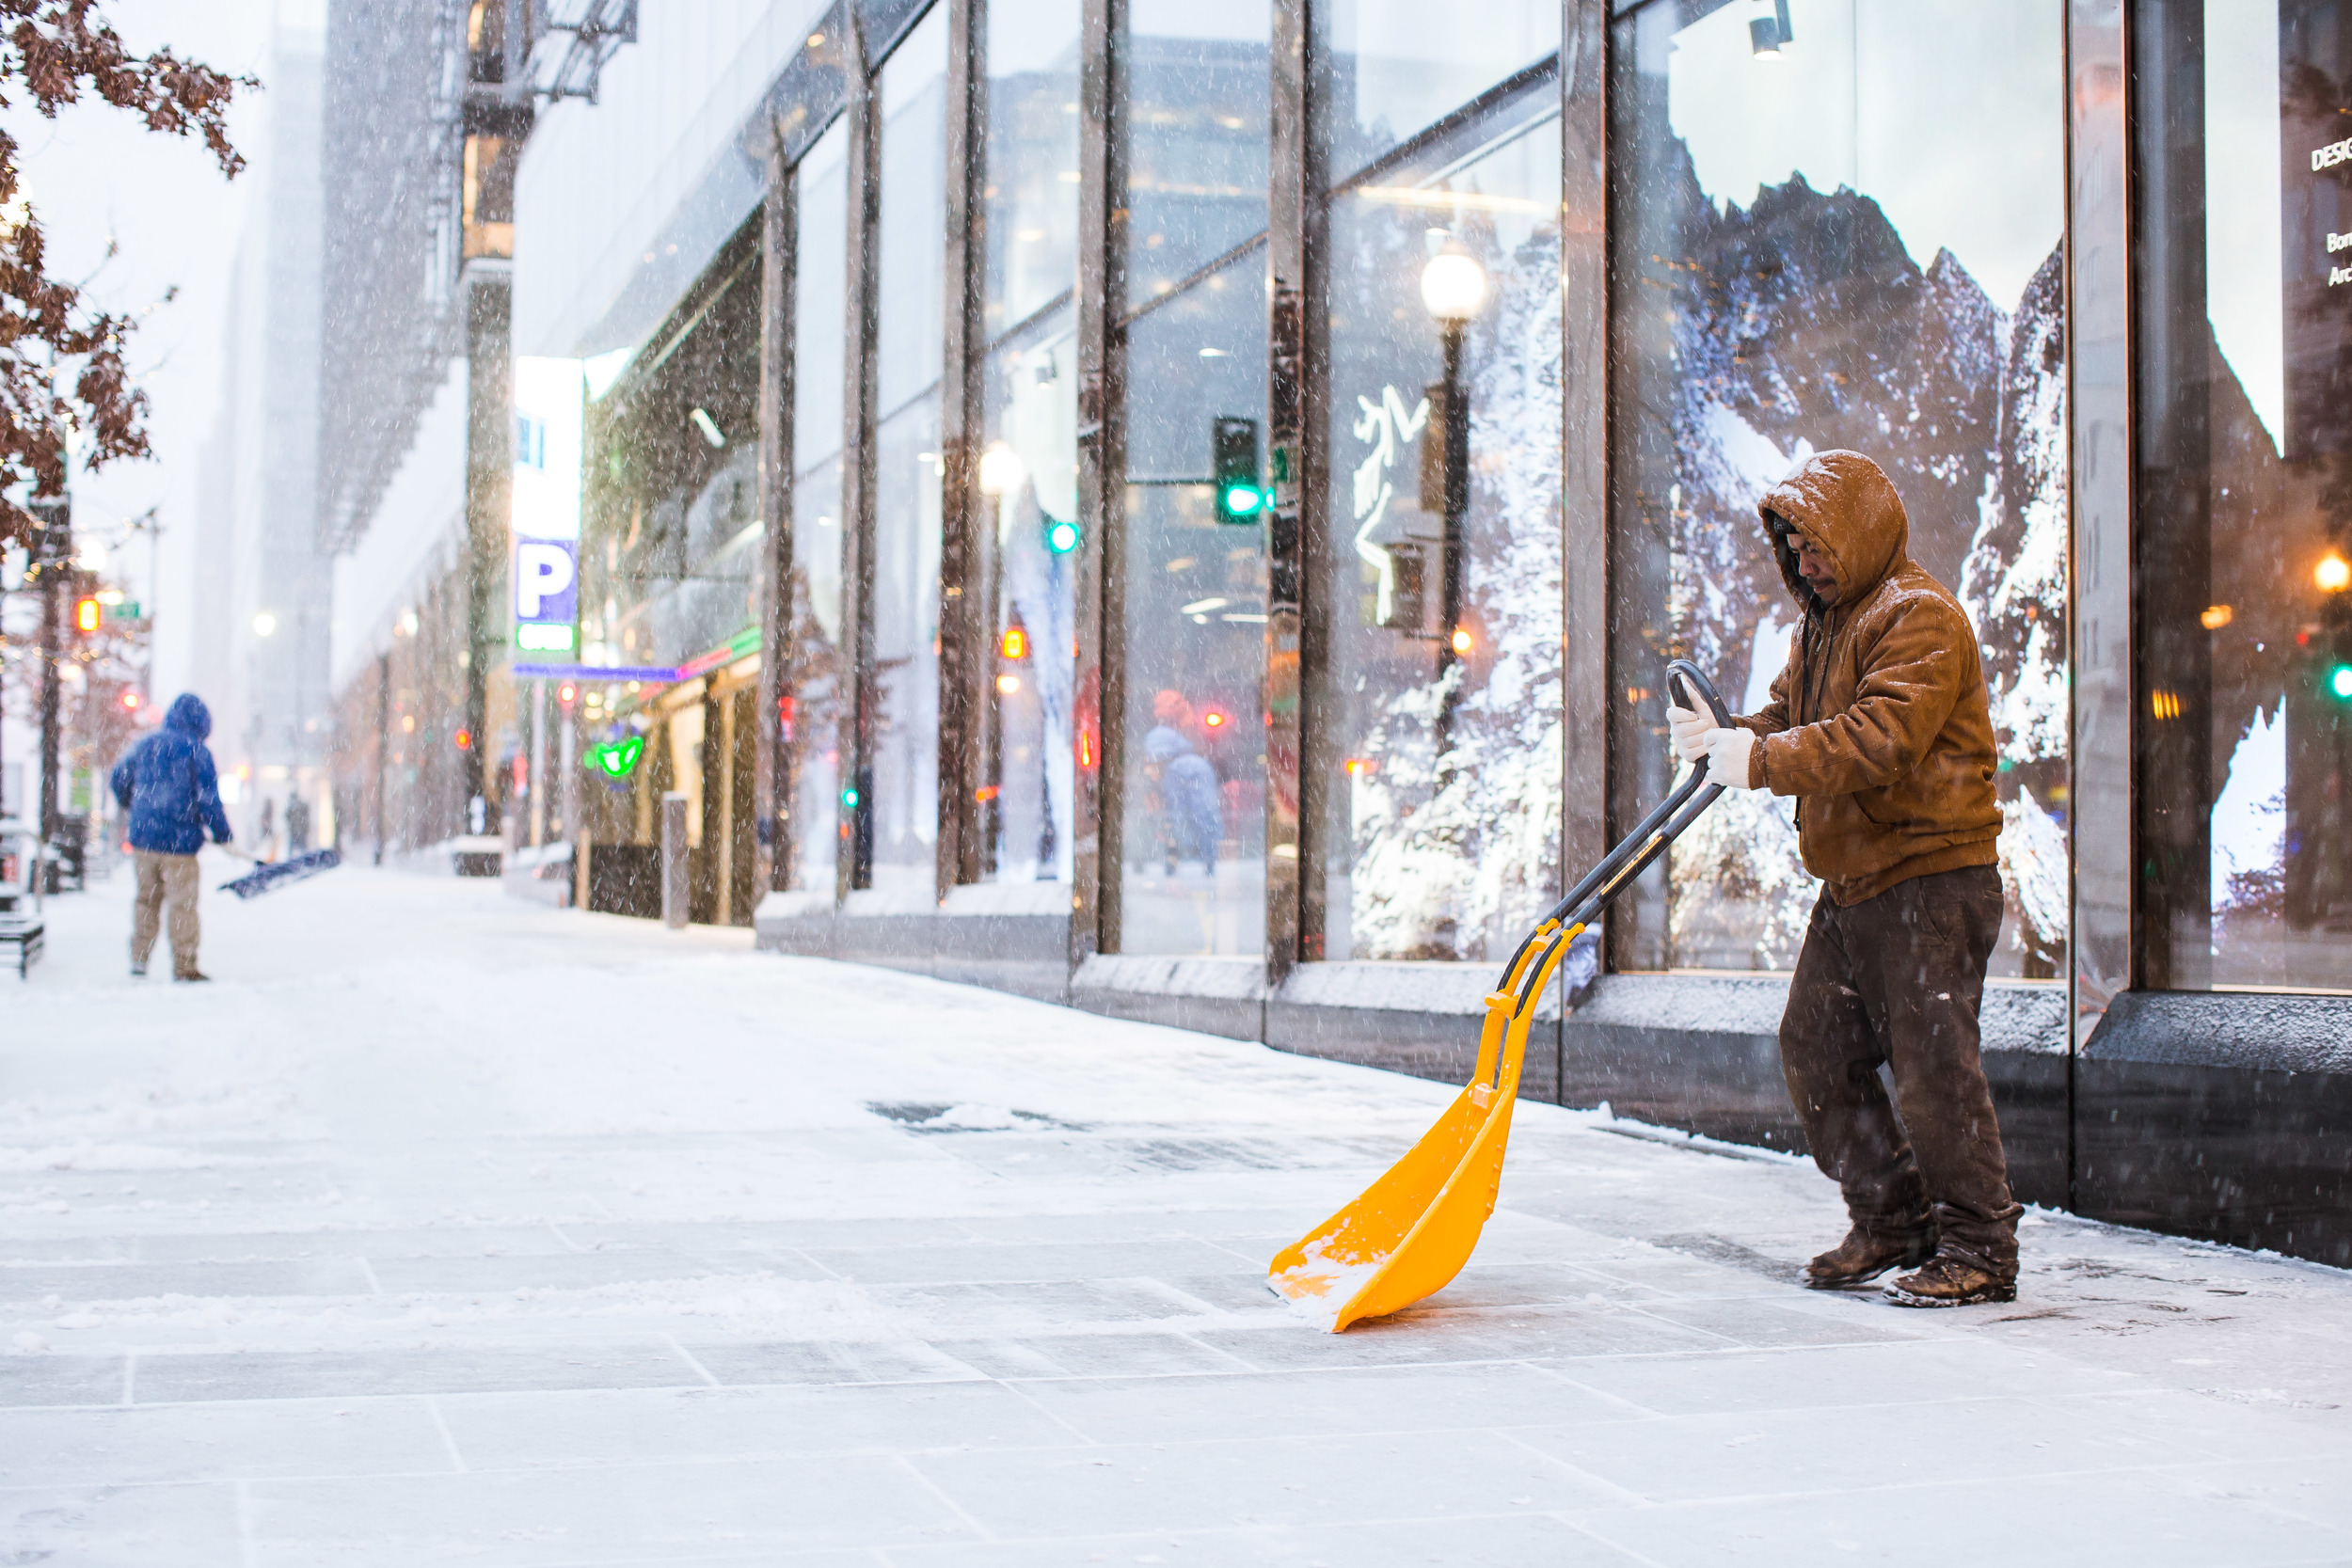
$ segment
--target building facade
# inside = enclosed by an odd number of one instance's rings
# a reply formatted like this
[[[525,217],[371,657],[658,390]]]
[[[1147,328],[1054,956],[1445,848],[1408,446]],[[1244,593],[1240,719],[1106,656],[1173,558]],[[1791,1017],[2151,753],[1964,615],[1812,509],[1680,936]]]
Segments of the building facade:
[[[644,4],[594,101],[547,102],[514,170],[512,354],[579,369],[574,652],[506,654],[515,781],[552,801],[586,903],[641,910],[664,792],[688,795],[696,918],[755,926],[762,945],[870,961],[1446,1078],[1467,1071],[1490,975],[1523,930],[1671,785],[1664,663],[1692,657],[1740,711],[1760,705],[1797,621],[1756,524],[1756,497],[1810,451],[1865,451],[1904,494],[1914,557],[1961,595],[1981,640],[1998,737],[2005,921],[1985,1044],[2021,1196],[2094,1215],[2352,1263],[2352,530],[2333,391],[2352,332],[2332,251],[2352,229],[2352,166],[2325,127],[2352,105],[2352,6],[2338,0],[1493,0],[1464,13],[1382,0],[841,0],[823,8]],[[1772,1034],[1812,898],[1787,800],[1730,795],[1617,905],[1526,1071],[1532,1095],[1782,1148],[1796,1143]]]
[[[199,456],[193,594],[203,607],[192,650],[192,686],[211,705],[224,803],[240,843],[283,853],[298,840],[314,847],[333,837],[333,721],[329,670],[332,558],[318,541],[315,506],[323,325],[320,266],[322,74],[326,8],[314,0],[290,0],[275,8],[270,31],[263,143],[233,264],[223,357],[225,366],[215,423]]]

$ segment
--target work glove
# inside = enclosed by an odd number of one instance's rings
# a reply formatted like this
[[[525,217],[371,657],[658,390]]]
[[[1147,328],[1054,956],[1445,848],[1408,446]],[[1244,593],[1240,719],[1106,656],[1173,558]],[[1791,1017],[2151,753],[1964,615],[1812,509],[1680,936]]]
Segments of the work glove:
[[[1705,736],[1713,726],[1711,720],[1670,704],[1669,710],[1670,730],[1675,750],[1685,762],[1695,763],[1707,751]]]
[[[1750,789],[1751,754],[1756,739],[1755,733],[1743,727],[1711,728],[1703,736],[1702,748],[1708,764],[1708,782],[1737,789]]]

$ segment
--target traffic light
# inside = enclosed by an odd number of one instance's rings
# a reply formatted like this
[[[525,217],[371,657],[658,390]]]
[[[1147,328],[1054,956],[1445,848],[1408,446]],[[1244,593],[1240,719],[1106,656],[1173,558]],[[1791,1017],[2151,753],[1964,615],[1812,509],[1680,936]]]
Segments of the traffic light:
[[[1018,661],[1025,658],[1028,651],[1028,641],[1025,626],[1016,622],[1005,628],[1000,640],[1000,654],[1007,661]]]
[[[560,711],[566,716],[573,714],[580,698],[580,689],[576,681],[564,680],[558,684],[555,693]]]
[[[461,752],[470,751],[473,739],[470,729],[460,727],[454,733],[454,743],[457,750]]]
[[[1076,550],[1082,541],[1082,531],[1075,522],[1047,517],[1044,522],[1043,539],[1046,549],[1054,555],[1068,555]]]
[[[2327,692],[2339,701],[2352,703],[2352,663],[2338,662],[2329,672],[2325,680],[2324,687]]]
[[[586,749],[586,761],[609,778],[617,779],[627,776],[635,767],[643,752],[644,742],[643,736],[629,735],[618,740],[598,741]]]
[[[103,616],[103,607],[95,595],[78,598],[74,607],[74,625],[77,631],[85,635],[94,633],[99,629]]]
[[[1260,484],[1258,422],[1252,419],[1219,415],[1213,422],[1213,461],[1217,522],[1246,525],[1255,523],[1271,499]]]

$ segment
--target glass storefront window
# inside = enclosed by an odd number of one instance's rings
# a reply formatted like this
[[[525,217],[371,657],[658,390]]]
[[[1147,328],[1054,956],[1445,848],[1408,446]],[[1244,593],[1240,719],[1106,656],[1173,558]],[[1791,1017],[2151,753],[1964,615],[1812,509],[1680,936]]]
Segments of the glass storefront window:
[[[1331,211],[1330,477],[1335,563],[1331,652],[1344,778],[1332,787],[1327,957],[1497,959],[1558,895],[1562,807],[1560,144],[1556,87],[1546,87],[1508,112],[1334,199]],[[1424,305],[1423,276],[1432,266],[1474,266],[1486,295],[1475,314],[1451,329]],[[1466,403],[1468,485],[1449,513],[1444,449],[1448,398]],[[1443,343],[1450,329],[1459,336],[1450,373]]]
[[[1075,425],[1076,343],[1074,309],[1066,307],[991,352],[984,373],[988,444],[982,459],[986,644],[992,653],[983,832],[984,874],[992,880],[1069,880],[1073,869],[1075,569],[1078,518]]]
[[[1246,257],[1134,324],[1129,341],[1125,769],[1120,948],[1131,953],[1257,955],[1264,944],[1265,734],[1263,719],[1267,570],[1263,526],[1254,517],[1220,520],[1213,464],[1217,426],[1245,431],[1262,465],[1266,356],[1263,262]]]
[[[1127,403],[1123,411],[1128,484],[1126,519],[1124,770],[1120,947],[1124,952],[1258,956],[1264,942],[1265,641],[1267,570],[1263,525],[1255,515],[1221,518],[1216,499],[1218,430],[1257,478],[1264,458],[1266,312],[1263,255],[1241,248],[1266,228],[1270,8],[1263,0],[1136,0],[1129,10],[1129,102],[1121,107],[1130,140]]]
[[[1073,0],[1003,0],[989,12],[985,320],[991,341],[983,370],[984,440],[979,561],[990,675],[983,737],[982,876],[1000,880],[1070,880],[1073,861],[1073,700],[1077,494],[1075,305],[1080,6]]]
[[[1129,9],[1128,102],[1124,108],[1128,140],[1128,298],[1136,304],[1172,293],[1195,273],[1265,229],[1269,124],[1269,0],[1132,0]]]
[[[2064,82],[2060,8],[2035,0],[1791,0],[1792,43],[1771,58],[1755,49],[1749,23],[1768,8],[1699,0],[1655,0],[1613,23],[1611,156],[1614,336],[1613,702],[1622,760],[1611,785],[1613,820],[1628,825],[1670,787],[1662,663],[1684,655],[1710,670],[1736,711],[1760,707],[1798,619],[1758,529],[1756,499],[1809,451],[1845,447],[1870,455],[1893,478],[1910,515],[1910,556],[1961,596],[1984,649],[1998,745],[2002,875],[2010,904],[1994,974],[2056,976],[2068,941],[2067,491],[2062,267]],[[1790,800],[1739,792],[1723,800],[1611,916],[1617,968],[1786,969],[1793,962],[1818,887],[1800,864]]]
[[[998,0],[988,10],[985,331],[993,341],[1070,293],[1075,282],[1079,182],[1079,41],[1081,16],[1077,0]]]
[[[2280,0],[2275,5],[2165,4],[2143,7],[2136,38],[2141,198],[2137,206],[2137,383],[2136,569],[2138,984],[2154,989],[2352,990],[2352,508],[2345,503],[2352,465],[2352,277],[2341,248],[2352,228],[2352,167],[2336,153],[2352,103],[2352,6],[2332,0]]]
[[[1510,77],[1554,55],[1559,48],[1560,7],[1512,0],[1482,0],[1470,6],[1434,7],[1412,0],[1339,0],[1330,12],[1331,94],[1335,109],[1329,168],[1332,179],[1343,179]]]
[[[935,847],[938,834],[939,586],[943,518],[939,440],[944,297],[946,8],[937,5],[883,65],[880,80],[882,115],[875,493],[876,515],[871,608],[875,666],[861,674],[874,684],[870,779],[860,791],[872,816],[872,887],[928,908],[935,899]]]
[[[836,885],[840,778],[838,688],[843,546],[841,461],[846,328],[848,204],[846,124],[836,121],[803,157],[797,173],[795,321],[792,660],[795,843],[792,886],[798,890],[831,890]]]

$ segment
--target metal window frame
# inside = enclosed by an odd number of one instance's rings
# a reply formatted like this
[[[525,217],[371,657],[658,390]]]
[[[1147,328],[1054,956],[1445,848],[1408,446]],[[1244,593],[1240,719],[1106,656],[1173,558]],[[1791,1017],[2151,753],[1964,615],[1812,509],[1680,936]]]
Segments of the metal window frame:
[[[760,742],[755,748],[755,888],[762,892],[789,889],[799,845],[794,807],[798,779],[797,745],[784,734],[782,717],[787,701],[795,701],[792,573],[795,560],[793,413],[797,386],[798,166],[787,159],[784,135],[772,123],[762,220],[762,286],[758,416],[761,509],[764,531],[758,571],[758,612],[762,651],[757,724]]]
[[[874,820],[872,762],[879,723],[880,684],[873,677],[876,653],[873,607],[877,510],[878,349],[880,309],[881,146],[883,131],[878,66],[867,51],[863,25],[852,13],[848,23],[848,144],[845,175],[850,182],[845,265],[847,277],[842,503],[843,546],[839,755],[845,795],[854,792],[854,805],[844,804],[845,825],[836,846],[836,908],[853,892],[871,885]]]
[[[1068,958],[1073,974],[1089,956],[1120,949],[1123,812],[1125,566],[1125,404],[1128,332],[1120,311],[1126,293],[1127,0],[1084,0],[1081,26],[1080,125],[1080,205],[1077,236],[1078,500],[1083,536],[1075,565],[1073,731],[1083,751],[1073,770],[1073,880]],[[1105,657],[1115,642],[1122,657]],[[1090,737],[1095,755],[1082,754]]]
[[[2076,1059],[2116,997],[2134,983],[2132,748],[2134,641],[2132,583],[2133,434],[2129,32],[2125,0],[2069,0],[2065,15],[2067,227],[2065,240],[2071,555],[2070,564],[2072,928],[2069,933],[2070,1101]]]
[[[981,881],[985,870],[984,818],[978,797],[985,759],[984,733],[991,711],[984,595],[986,548],[981,536],[987,515],[978,483],[979,456],[985,429],[984,378],[988,343],[985,325],[987,94],[986,41],[987,0],[946,0],[947,42],[946,178],[941,443],[942,533],[939,594],[939,716],[935,896],[944,902],[953,886]]]
[[[1611,324],[1617,303],[1612,293],[1609,243],[1609,18],[1606,0],[1565,0],[1558,75],[1563,185],[1561,217],[1562,356],[1563,715],[1599,715],[1601,722],[1564,722],[1562,867],[1597,863],[1610,845],[1609,783],[1617,726],[1612,723],[1609,620],[1613,590],[1611,518],[1613,423]]]

